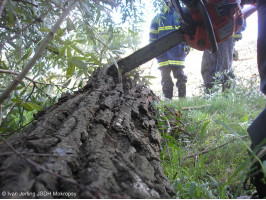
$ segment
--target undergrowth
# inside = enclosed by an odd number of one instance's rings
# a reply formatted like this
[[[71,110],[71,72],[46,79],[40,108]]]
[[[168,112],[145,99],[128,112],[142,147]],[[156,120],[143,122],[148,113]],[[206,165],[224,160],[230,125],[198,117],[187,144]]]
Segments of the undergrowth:
[[[161,156],[165,173],[172,182],[177,198],[236,198],[243,195],[249,195],[253,193],[254,189],[247,191],[243,189],[243,183],[250,167],[249,148],[250,144],[250,140],[246,130],[258,114],[263,110],[265,102],[256,85],[239,82],[226,92],[217,91],[209,95],[205,95],[201,97],[193,97],[169,101],[161,101],[158,105],[159,110],[158,117],[158,124],[163,139]]]

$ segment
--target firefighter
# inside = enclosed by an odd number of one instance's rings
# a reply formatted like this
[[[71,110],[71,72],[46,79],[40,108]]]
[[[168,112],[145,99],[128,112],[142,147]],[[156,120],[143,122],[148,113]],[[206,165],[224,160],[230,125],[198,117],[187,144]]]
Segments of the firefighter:
[[[217,83],[221,83],[222,85],[222,91],[226,91],[225,90],[230,88],[231,86],[231,81],[235,78],[234,73],[232,68],[232,64],[234,59],[234,50],[235,42],[240,40],[241,38],[242,40],[242,31],[244,31],[246,27],[246,23],[245,22],[243,28],[234,35],[225,41],[219,44],[218,45],[218,51],[214,54],[209,52],[209,50],[205,50],[203,54],[201,66],[201,72],[204,83],[206,93],[210,93],[213,91],[212,89],[216,82]]]
[[[256,155],[257,155],[261,162],[258,162],[255,157],[255,164],[251,168],[254,170],[250,174],[250,178],[251,182],[256,188],[257,192],[257,196],[252,196],[255,198],[261,198],[261,199],[266,197],[266,176],[265,172],[266,152],[266,110],[265,108],[253,122],[247,130],[252,142],[251,148]],[[257,50],[257,54],[258,68],[260,76],[261,81],[260,86],[262,93],[266,95],[266,36],[266,0],[258,0],[257,3],[258,3],[257,7],[258,15],[258,31]],[[243,4],[246,1],[242,0]],[[253,1],[251,0],[246,0],[249,1]],[[264,166],[262,169],[262,165]],[[264,167],[264,173],[263,169]]]
[[[223,42],[219,44],[218,45],[218,51],[215,53],[210,53],[209,50],[205,50],[203,54],[201,66],[201,72],[205,87],[206,93],[211,93],[213,87],[216,82],[220,82],[222,85],[222,89],[224,92],[226,88],[230,88],[231,85],[230,80],[235,78],[232,67],[234,44],[234,43],[231,36],[230,38]]]
[[[185,75],[183,70],[185,66],[185,58],[189,50],[189,48],[185,43],[181,43],[156,58],[158,63],[161,74],[162,79],[161,80],[162,90],[165,98],[172,99],[173,95],[173,90],[174,84],[171,77],[171,71],[175,79],[177,79],[176,86],[178,89],[178,97],[186,97],[186,88],[187,76]],[[173,31],[180,28],[180,14],[176,12],[172,5],[171,0],[165,0],[167,7],[164,8],[161,13],[154,17],[151,23],[150,30],[150,43]]]

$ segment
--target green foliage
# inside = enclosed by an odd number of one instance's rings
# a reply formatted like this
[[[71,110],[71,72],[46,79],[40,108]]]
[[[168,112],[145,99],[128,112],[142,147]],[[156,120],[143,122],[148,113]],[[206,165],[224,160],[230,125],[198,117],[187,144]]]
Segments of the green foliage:
[[[79,0],[78,5],[69,15],[49,43],[44,53],[32,69],[27,75],[28,79],[24,79],[2,106],[0,133],[11,132],[26,124],[33,119],[33,114],[42,109],[56,102],[62,92],[71,92],[84,86],[95,68],[104,66],[113,61],[112,58],[117,59],[123,57],[125,51],[134,50],[138,48],[139,40],[141,33],[140,27],[143,21],[143,15],[144,5],[142,0],[127,0],[101,1]],[[9,84],[14,80],[16,74],[20,73],[27,63],[31,60],[44,37],[48,34],[62,13],[63,9],[68,7],[71,1],[63,1],[59,0],[47,1],[36,0],[32,1],[19,1],[7,0],[0,21],[0,71],[0,94],[4,91]]]
[[[251,164],[249,155],[248,155],[250,143],[246,130],[247,128],[264,107],[264,98],[259,92],[258,88],[250,88],[247,83],[246,85],[239,84],[225,93],[218,92],[200,97],[196,97],[181,99],[174,101],[165,101],[158,105],[160,112],[158,115],[159,125],[163,139],[161,157],[166,175],[168,176],[173,183],[177,198],[236,198],[241,195],[250,195],[253,191],[244,191],[242,186]],[[168,112],[170,107],[173,112]]]

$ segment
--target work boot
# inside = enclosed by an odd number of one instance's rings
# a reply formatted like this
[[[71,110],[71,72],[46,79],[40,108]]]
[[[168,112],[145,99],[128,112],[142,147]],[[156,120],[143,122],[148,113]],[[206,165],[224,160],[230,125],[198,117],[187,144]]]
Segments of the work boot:
[[[184,84],[180,85],[178,87],[178,96],[179,98],[183,98],[186,97],[186,85]]]
[[[173,85],[169,84],[170,85],[163,85],[162,90],[165,98],[172,99],[173,95]]]
[[[251,169],[255,169],[250,173],[254,174],[250,179],[251,183],[255,186],[257,192],[257,196],[261,199],[265,198],[266,196],[266,177],[263,172],[261,168],[261,164],[257,162],[254,162],[256,163],[252,165]],[[260,159],[262,163],[266,160],[266,154],[265,149],[266,147],[262,147],[261,151],[258,154],[258,156]],[[264,152],[264,154],[261,158],[259,155],[263,150]]]

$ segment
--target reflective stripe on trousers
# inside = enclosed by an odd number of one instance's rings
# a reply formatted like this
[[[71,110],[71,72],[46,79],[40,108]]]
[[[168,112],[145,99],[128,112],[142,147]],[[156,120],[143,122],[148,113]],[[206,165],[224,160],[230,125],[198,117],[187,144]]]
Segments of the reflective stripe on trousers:
[[[168,61],[160,62],[158,63],[159,67],[168,66],[170,65],[180,67],[180,66],[184,66],[185,64],[185,62],[183,61],[169,60]]]

